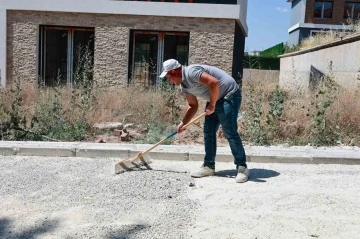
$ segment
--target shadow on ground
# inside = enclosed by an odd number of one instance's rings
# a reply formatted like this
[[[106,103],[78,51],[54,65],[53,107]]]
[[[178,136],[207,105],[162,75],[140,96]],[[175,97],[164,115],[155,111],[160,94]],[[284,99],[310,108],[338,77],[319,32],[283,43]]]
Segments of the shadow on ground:
[[[150,227],[151,226],[147,225],[138,224],[136,225],[131,225],[119,231],[115,232],[114,232],[110,234],[105,238],[109,239],[128,239],[129,237],[130,236],[136,234],[141,231]]]
[[[16,229],[13,227],[14,223],[10,219],[6,218],[0,218],[0,238],[9,238],[7,239],[14,238],[37,238],[42,234],[44,234],[52,231],[57,227],[58,227],[59,222],[56,220],[45,220],[42,222],[37,226],[26,228],[20,231],[13,231]]]
[[[250,170],[250,174],[249,181],[258,182],[267,182],[264,179],[275,177],[276,177],[280,175],[280,173],[273,170],[263,169],[253,168],[251,169]],[[237,173],[238,172],[234,169],[235,170],[227,170],[217,171],[215,174],[215,176],[221,177],[234,178],[236,177]]]

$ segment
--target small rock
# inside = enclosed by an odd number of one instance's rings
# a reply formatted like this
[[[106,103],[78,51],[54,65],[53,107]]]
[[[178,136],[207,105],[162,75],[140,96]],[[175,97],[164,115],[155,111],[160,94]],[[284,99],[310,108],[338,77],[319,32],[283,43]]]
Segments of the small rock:
[[[120,136],[122,142],[123,141],[130,141],[130,134],[128,133],[126,133],[123,131]]]
[[[194,183],[190,183],[189,186],[190,187],[194,187],[196,185]]]
[[[114,136],[120,136],[122,132],[122,130],[116,129],[115,128],[113,132]]]
[[[95,142],[100,143],[105,143],[107,142],[102,139],[99,139]]]
[[[170,195],[167,197],[171,199],[173,197]]]

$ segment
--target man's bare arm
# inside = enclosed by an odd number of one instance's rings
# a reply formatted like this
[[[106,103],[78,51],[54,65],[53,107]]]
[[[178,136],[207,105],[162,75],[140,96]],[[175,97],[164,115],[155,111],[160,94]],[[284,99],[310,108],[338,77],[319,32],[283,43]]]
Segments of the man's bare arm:
[[[207,108],[206,109],[206,114],[208,115],[212,114],[215,110],[215,106],[218,99],[219,93],[219,82],[216,78],[205,72],[203,73],[202,73],[199,81],[200,83],[205,85],[209,87],[210,95],[210,102]]]
[[[182,121],[178,126],[178,131],[179,133],[183,131],[182,126],[183,126],[189,122],[195,115],[198,109],[198,102],[197,97],[191,94],[187,94],[186,97],[186,99],[188,103],[188,107],[184,117]]]

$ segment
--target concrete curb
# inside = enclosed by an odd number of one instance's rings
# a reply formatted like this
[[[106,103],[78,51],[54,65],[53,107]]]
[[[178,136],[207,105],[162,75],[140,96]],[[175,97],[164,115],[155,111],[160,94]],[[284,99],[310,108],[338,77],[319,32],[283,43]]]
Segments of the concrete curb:
[[[85,157],[96,158],[103,157],[110,158],[127,159],[135,156],[140,152],[152,145],[126,144],[107,144],[91,143],[69,142],[29,142],[7,141],[0,141],[0,155],[7,156],[17,155],[24,156],[43,156],[66,157]],[[318,148],[307,146],[302,147],[298,146],[291,147],[277,146],[266,147],[262,146],[245,146],[248,162],[263,163],[289,163],[312,164],[335,164],[360,165],[360,148],[356,147],[322,147]],[[148,153],[150,158],[154,160],[197,161],[203,161],[204,153],[203,146],[187,145],[161,145]],[[216,161],[219,162],[233,162],[233,158],[229,147],[218,147]]]
[[[16,148],[9,146],[10,147],[4,146],[0,146],[0,155],[9,156],[18,154],[17,153],[17,148]]]

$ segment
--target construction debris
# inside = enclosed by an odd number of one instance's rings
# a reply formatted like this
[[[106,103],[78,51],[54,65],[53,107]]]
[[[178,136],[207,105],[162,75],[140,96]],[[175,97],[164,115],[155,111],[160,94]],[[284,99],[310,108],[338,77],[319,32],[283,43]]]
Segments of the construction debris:
[[[118,129],[114,129],[113,133],[115,137],[116,136],[121,136],[122,132],[122,130]]]
[[[123,128],[123,124],[120,122],[104,122],[100,123],[96,123],[92,126],[95,128],[102,130],[106,130],[121,129]]]
[[[116,129],[115,128],[113,132],[114,136],[118,136],[119,137],[121,141],[130,141],[130,133],[125,129],[122,130]]]

